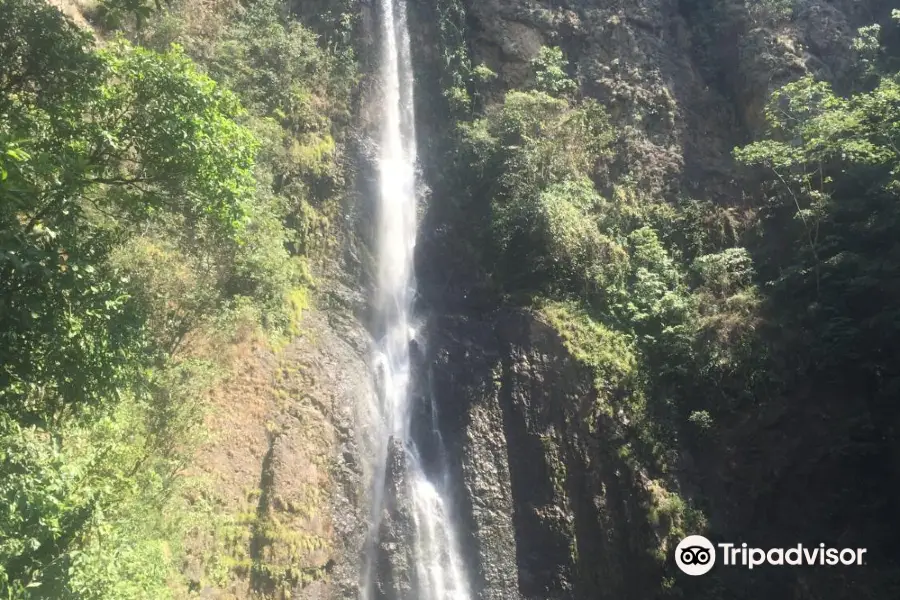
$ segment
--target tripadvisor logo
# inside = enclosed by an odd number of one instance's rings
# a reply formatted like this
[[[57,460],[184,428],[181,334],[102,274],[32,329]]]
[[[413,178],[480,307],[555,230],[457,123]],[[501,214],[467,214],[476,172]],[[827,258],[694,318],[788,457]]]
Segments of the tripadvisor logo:
[[[865,564],[863,557],[867,550],[860,548],[833,548],[820,544],[816,547],[806,547],[801,544],[788,548],[774,548],[766,550],[750,547],[745,543],[738,545],[731,543],[717,543],[719,558],[723,566],[737,566],[752,569],[761,565],[782,566],[859,566]],[[692,576],[702,575],[710,571],[716,563],[717,548],[704,536],[692,535],[683,539],[676,548],[675,559],[677,566],[685,573]]]
[[[714,546],[707,538],[697,535],[693,535],[685,538],[680,542],[676,549],[675,558],[677,566],[684,572],[689,575],[696,576],[705,574],[714,566],[716,559],[716,554]]]

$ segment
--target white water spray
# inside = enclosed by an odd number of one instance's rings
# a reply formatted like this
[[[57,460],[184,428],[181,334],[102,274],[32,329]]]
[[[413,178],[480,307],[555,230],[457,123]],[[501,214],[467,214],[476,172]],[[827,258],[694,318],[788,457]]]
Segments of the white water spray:
[[[402,440],[407,450],[406,495],[411,503],[413,539],[406,540],[414,572],[405,574],[412,583],[411,598],[418,600],[469,600],[470,596],[449,513],[441,493],[424,472],[410,432],[410,343],[414,334],[410,319],[415,291],[413,267],[417,223],[415,122],[413,104],[413,78],[405,0],[380,0],[382,105],[382,126],[378,160],[379,192],[377,232],[378,274],[375,307],[383,332],[375,365],[378,372],[380,439],[374,485],[372,538],[361,593],[362,600],[374,600],[374,557],[379,526],[383,511],[386,462],[391,439]]]

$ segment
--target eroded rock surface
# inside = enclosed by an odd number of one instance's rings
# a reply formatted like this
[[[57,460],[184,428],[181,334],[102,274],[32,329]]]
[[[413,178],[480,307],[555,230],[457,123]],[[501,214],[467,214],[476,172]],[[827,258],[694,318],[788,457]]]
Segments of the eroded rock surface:
[[[215,506],[209,522],[199,525],[188,541],[184,572],[203,597],[224,600],[257,597],[327,600],[357,599],[361,565],[359,554],[367,528],[369,503],[365,461],[368,443],[359,412],[373,392],[367,365],[368,335],[353,317],[340,312],[309,310],[304,315],[299,336],[278,352],[254,337],[233,346],[236,375],[215,391],[210,408],[208,429],[218,432],[201,449],[189,473],[197,482],[208,482],[208,487],[188,491],[188,503],[201,501]]]
[[[413,519],[411,502],[408,491],[408,470],[406,449],[402,440],[392,437],[389,443],[385,479],[385,495],[384,508],[379,530],[377,554],[378,560],[375,585],[377,598],[384,600],[414,600],[412,574],[415,569],[410,542],[412,538]]]
[[[631,472],[615,452],[622,438],[616,424],[593,412],[596,398],[589,374],[570,359],[557,334],[530,311],[501,311],[481,318],[445,317],[432,321],[429,358],[445,436],[460,485],[459,505],[464,507],[469,533],[466,542],[474,559],[478,599],[508,598],[554,599],[639,597],[652,589],[659,577],[656,564],[645,551],[660,544],[646,518],[653,502],[643,474]]]
[[[806,415],[781,416],[743,426],[734,432],[733,453],[717,456],[680,455],[677,473],[647,473],[627,451],[627,425],[599,410],[591,375],[580,367],[551,328],[531,312],[498,308],[503,300],[480,265],[478,254],[488,244],[472,235],[472,220],[488,219],[489,197],[460,201],[452,183],[444,183],[440,118],[421,126],[426,181],[435,183],[419,251],[418,270],[423,307],[429,316],[427,361],[466,534],[467,553],[478,599],[608,599],[665,597],[674,587],[693,598],[814,597],[849,585],[847,577],[786,573],[723,579],[705,588],[671,571],[670,512],[675,493],[702,503],[715,530],[738,536],[791,514],[795,536],[810,533],[795,526],[800,519],[802,486],[785,478],[781,490],[795,499],[783,504],[776,495],[759,493],[769,473],[806,472],[812,449],[829,446],[812,428],[788,444],[775,440]],[[505,90],[528,86],[533,72],[529,64],[544,44],[561,46],[584,95],[596,98],[610,110],[619,138],[612,180],[627,178],[643,195],[671,200],[686,196],[741,207],[748,186],[730,154],[733,148],[755,139],[762,131],[764,105],[774,88],[810,73],[846,92],[857,79],[859,63],[851,44],[859,26],[888,21],[890,4],[881,0],[797,0],[787,17],[763,13],[763,3],[736,0],[464,0],[467,48],[475,64],[484,63],[499,75],[484,102],[499,102]],[[425,77],[417,91],[423,114],[432,115],[438,93]],[[421,8],[413,33],[418,40],[438,40],[427,11]],[[430,49],[416,55],[423,74],[440,68],[441,53]],[[810,517],[822,531],[828,519]],[[789,459],[774,448],[791,449]]]
[[[628,129],[624,144],[618,150],[621,170],[630,172],[637,183],[650,193],[672,195],[701,188],[719,195],[719,200],[737,200],[730,150],[760,131],[765,100],[774,88],[809,72],[843,86],[857,74],[858,64],[851,46],[857,29],[884,15],[884,1],[797,0],[792,18],[773,18],[761,8],[763,3],[729,0],[572,0],[548,3],[535,0],[464,1],[471,24],[469,36],[474,62],[486,64],[500,75],[497,91],[527,85],[533,72],[529,65],[543,44],[559,45],[565,52],[585,94],[598,99],[608,107],[619,127]]]

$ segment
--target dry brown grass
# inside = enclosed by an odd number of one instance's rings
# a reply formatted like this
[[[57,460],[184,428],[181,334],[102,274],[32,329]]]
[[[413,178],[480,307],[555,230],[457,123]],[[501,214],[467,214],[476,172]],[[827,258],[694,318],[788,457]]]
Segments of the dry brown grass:
[[[315,367],[315,348],[308,336],[298,338],[277,352],[255,328],[245,325],[230,341],[196,331],[185,343],[183,352],[195,357],[217,357],[228,373],[208,395],[205,428],[208,435],[184,476],[197,484],[185,499],[188,504],[202,504],[213,513],[207,526],[195,526],[186,542],[187,555],[184,566],[187,581],[216,598],[291,598],[292,589],[324,576],[324,567],[331,557],[333,530],[331,520],[329,467],[337,437],[328,420],[321,385],[325,374]],[[188,589],[178,589],[178,597],[188,597]]]
[[[74,21],[78,26],[88,29],[93,29],[85,17],[85,15],[90,13],[96,6],[95,0],[48,0],[49,4],[57,7],[66,15]]]

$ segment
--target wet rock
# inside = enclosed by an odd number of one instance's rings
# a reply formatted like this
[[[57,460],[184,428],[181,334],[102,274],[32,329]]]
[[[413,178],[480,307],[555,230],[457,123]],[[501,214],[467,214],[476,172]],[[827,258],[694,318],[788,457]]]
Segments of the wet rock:
[[[499,311],[481,318],[445,317],[433,319],[430,329],[430,359],[438,413],[447,445],[451,472],[458,482],[455,499],[462,518],[475,595],[480,600],[614,599],[629,597],[649,597],[661,574],[648,552],[657,544],[644,507],[649,494],[643,474],[632,472],[616,454],[616,441],[621,439],[620,427],[591,414],[595,398],[591,391],[591,376],[571,359],[555,332],[528,311]],[[590,424],[600,422],[608,439],[598,439]]]
[[[282,376],[280,386],[286,391],[285,412],[273,421],[276,431],[271,450],[270,480],[265,495],[267,518],[275,524],[264,549],[266,561],[289,570],[294,581],[293,597],[305,600],[357,600],[361,574],[360,551],[364,544],[370,512],[368,463],[373,443],[359,423],[367,421],[368,400],[374,392],[367,362],[369,335],[353,315],[349,305],[344,311],[335,306],[327,312],[309,311],[304,314],[302,334],[285,349],[283,360],[287,374]],[[335,293],[347,298],[353,294],[333,283]]]
[[[426,180],[436,184],[417,258],[421,297],[429,321],[426,356],[435,400],[435,414],[446,446],[450,477],[475,595],[479,600],[508,598],[586,600],[658,597],[665,573],[663,527],[654,511],[669,492],[641,470],[640,461],[625,460],[628,424],[594,410],[598,400],[588,373],[571,357],[554,331],[529,311],[503,310],[478,255],[487,242],[471,234],[473,219],[489,219],[490,198],[476,197],[464,205],[453,182],[441,188],[446,156],[440,154],[441,118],[430,118],[420,127]],[[475,64],[484,63],[500,75],[484,102],[499,102],[506,89],[529,86],[533,73],[529,64],[543,43],[561,46],[571,63],[570,75],[578,80],[583,94],[606,105],[620,134],[612,178],[623,173],[646,197],[674,199],[683,194],[733,205],[742,199],[741,175],[731,159],[732,149],[753,139],[763,129],[763,109],[772,90],[809,72],[844,87],[858,74],[851,43],[857,27],[873,22],[890,3],[879,0],[796,0],[792,18],[762,22],[752,13],[759,3],[742,0],[566,0],[550,3],[533,0],[466,0],[466,45]],[[441,52],[431,47],[416,56],[418,73],[438,73]],[[413,36],[427,46],[440,37],[430,18],[416,20]],[[431,117],[443,90],[419,88],[417,100]]]
[[[770,91],[809,72],[845,88],[859,75],[859,66],[851,46],[857,28],[884,16],[887,4],[882,0],[796,0],[791,18],[764,17],[758,3],[738,0],[584,0],[548,3],[535,0],[467,0],[468,38],[475,63],[484,63],[501,76],[489,95],[491,101],[500,101],[504,90],[529,86],[534,73],[529,63],[543,44],[561,46],[571,63],[571,73],[580,81],[583,92],[606,105],[623,136],[619,143],[617,172],[630,173],[636,185],[649,194],[673,196],[684,186],[701,184],[705,189],[726,199],[737,191],[730,185],[735,176],[730,149],[762,131],[764,107]]]
[[[478,596],[483,600],[511,600],[518,597],[515,534],[513,519],[513,502],[509,466],[509,450],[504,430],[499,394],[500,380],[490,380],[472,398],[469,414],[470,419],[463,444],[463,479],[466,493],[471,502],[471,516],[474,526],[472,533],[473,544],[477,549],[479,560],[479,574],[484,584]]]
[[[415,600],[411,575],[414,569],[413,559],[410,549],[410,541],[413,535],[413,518],[407,478],[407,454],[403,441],[392,437],[389,443],[385,480],[385,494],[384,509],[380,524],[377,545],[376,590],[378,599],[389,600]]]

